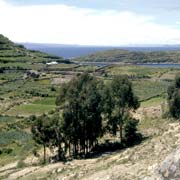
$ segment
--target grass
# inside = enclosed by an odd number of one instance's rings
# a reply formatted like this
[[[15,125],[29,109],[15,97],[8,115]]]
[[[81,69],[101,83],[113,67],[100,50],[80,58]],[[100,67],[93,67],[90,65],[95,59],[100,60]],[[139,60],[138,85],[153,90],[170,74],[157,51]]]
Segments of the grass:
[[[114,66],[108,67],[106,71],[109,76],[120,75],[125,74],[132,78],[149,78],[158,77],[162,76],[162,74],[166,73],[170,70],[166,68],[155,68],[139,66],[131,65],[126,65],[116,66],[118,65]]]
[[[81,65],[80,67],[76,68],[76,71],[91,72],[93,72],[98,69],[98,66],[90,65]]]
[[[11,149],[12,151],[12,152],[8,154],[6,153],[5,152],[0,155],[0,166],[4,166],[4,165],[9,163],[13,163],[19,160],[25,159],[29,154],[31,154],[34,148],[34,142],[30,136],[25,142],[18,143],[22,140],[21,139],[17,140],[16,139],[16,143],[12,143],[6,146],[0,146],[1,151],[2,150]]]
[[[71,70],[78,65],[74,64],[71,64],[59,63],[61,64],[51,65],[47,66],[48,70]]]
[[[33,104],[46,105],[53,105],[54,107],[56,98],[54,97],[46,97],[48,98],[44,98],[34,101]]]
[[[8,110],[8,114],[15,115],[15,116],[19,115],[22,116],[26,116],[34,114],[38,115],[41,114],[48,112],[54,109],[55,109],[55,105],[50,105],[34,104],[22,104],[24,105],[16,106],[12,109],[9,112]]]
[[[5,116],[0,116],[0,123],[7,123],[15,121],[17,119],[15,117]]]
[[[158,135],[162,132],[165,132],[166,127],[167,129],[167,125],[170,121],[171,120],[160,118],[152,118],[148,117],[150,118],[146,118],[141,121],[140,120],[139,127],[139,131],[143,133],[145,136],[149,136]]]
[[[32,151],[34,147],[34,141],[32,140],[32,136],[26,128],[29,128],[29,125],[27,125],[28,121],[27,123],[26,119],[17,119],[16,117],[4,116],[0,116],[0,166],[2,166],[8,163],[14,162],[20,159],[25,158],[26,158],[29,153],[32,153]]]
[[[158,96],[160,97],[156,97],[146,101],[141,102],[141,107],[145,107],[156,106],[163,103],[164,102],[166,102],[166,98],[162,96]]]
[[[56,105],[55,107],[55,102],[56,98],[54,97],[44,97],[46,98],[41,98],[32,102],[33,103],[18,105],[16,106],[9,111],[8,110],[8,114],[15,115],[13,116],[21,115],[19,116],[24,116],[33,115],[31,114],[39,115],[50,111],[55,109]]]
[[[39,83],[43,85],[50,85],[50,79],[43,79],[39,80]]]
[[[9,130],[11,131],[0,132],[0,146],[3,146],[14,143],[18,141],[20,143],[24,143],[28,141],[30,139],[31,135],[26,133],[27,132],[16,130]]]
[[[133,81],[133,85],[135,94],[139,97],[140,101],[148,100],[149,99],[153,97],[161,96],[163,94],[167,92],[167,87],[168,89],[169,84],[168,82],[160,81],[141,80],[137,80],[139,81]]]

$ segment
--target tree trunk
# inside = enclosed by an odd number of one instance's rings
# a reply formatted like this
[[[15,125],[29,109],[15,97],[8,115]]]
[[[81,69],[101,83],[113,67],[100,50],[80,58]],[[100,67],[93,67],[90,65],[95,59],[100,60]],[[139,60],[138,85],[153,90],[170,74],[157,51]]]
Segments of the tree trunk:
[[[69,140],[69,146],[68,144],[69,148],[69,156],[71,156],[71,145]]]
[[[120,141],[122,144],[123,135],[122,131],[123,133],[123,122],[124,124],[123,120],[124,114],[124,109],[122,108],[123,109],[119,108],[119,122],[120,136]]]
[[[46,162],[46,145],[45,144],[43,145],[44,149],[44,165]]]
[[[122,144],[122,135],[123,137],[122,132],[122,126],[123,126],[121,122],[119,126],[120,126],[120,141]]]
[[[62,152],[61,145],[58,141],[58,161],[62,160]]]

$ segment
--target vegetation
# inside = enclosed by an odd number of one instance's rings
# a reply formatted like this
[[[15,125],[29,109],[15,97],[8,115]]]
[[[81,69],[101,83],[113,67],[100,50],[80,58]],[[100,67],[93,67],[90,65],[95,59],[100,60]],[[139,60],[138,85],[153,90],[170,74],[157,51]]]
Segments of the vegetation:
[[[120,133],[120,143],[122,144],[124,138],[128,144],[134,144],[137,136],[136,134],[138,121],[132,119],[129,113],[131,109],[137,109],[139,105],[137,98],[134,96],[131,83],[126,76],[119,76],[114,78],[111,84],[107,87],[101,82],[94,77],[86,73],[85,73],[74,78],[67,84],[63,86],[55,103],[60,106],[61,111],[59,113],[63,115],[56,114],[51,118],[45,115],[38,117],[34,122],[32,128],[33,136],[36,142],[43,145],[44,149],[44,163],[46,160],[46,146],[52,145],[58,146],[58,160],[62,159],[69,149],[69,156],[73,155],[75,157],[81,154],[85,156],[94,149],[97,149],[98,143],[98,139],[103,136],[107,129],[115,135],[116,135],[117,129]],[[109,94],[103,93],[102,92],[110,89]],[[108,127],[104,126],[106,123]],[[123,137],[123,132],[125,129],[124,135]]]
[[[173,63],[179,63],[180,61],[180,51],[176,51],[152,52],[136,52],[124,50],[116,49],[112,50],[110,50],[102,52],[97,52],[97,53],[75,59],[76,61],[89,62],[115,62],[134,63],[164,63],[168,62]]]
[[[122,143],[123,134],[122,136],[123,130],[123,126],[125,122],[129,120],[129,111],[132,109],[136,109],[139,107],[139,103],[137,97],[133,95],[132,85],[130,81],[128,80],[127,76],[118,76],[114,78],[111,83],[107,90],[105,90],[105,102],[102,104],[105,104],[105,112],[107,113],[108,121],[108,125],[110,125],[110,130],[115,136],[118,128],[120,133],[120,139]]]
[[[35,120],[32,126],[32,130],[33,138],[38,144],[42,144],[43,145],[44,153],[44,163],[46,163],[46,147],[49,146],[50,146],[51,140],[53,137],[53,131],[52,127],[53,125],[50,120],[48,116],[44,114],[44,115],[41,116],[36,119]]]
[[[22,45],[19,45],[15,44],[12,42],[7,38],[2,35],[0,35],[0,62],[6,64],[6,65],[9,63],[30,63],[28,64],[36,63],[44,63],[54,61],[56,60],[60,62],[64,62],[62,58],[51,55],[53,56],[51,56],[45,53],[34,51],[29,50],[25,49]],[[4,67],[3,65],[2,68]],[[18,65],[17,67],[19,67]]]
[[[170,134],[179,128],[167,126],[172,124],[165,115],[167,108],[167,99],[175,118],[179,118],[178,83],[178,75],[174,83],[175,75],[179,72],[179,68],[152,68],[126,64],[127,65],[113,65],[101,67],[97,65],[85,65],[69,63],[61,61],[56,65],[47,65],[45,62],[58,61],[58,57],[53,57],[41,52],[27,50],[23,46],[17,45],[2,36],[1,35],[0,48],[0,144],[0,179],[10,179],[9,174],[14,173],[25,168],[29,170],[36,168],[40,170],[44,167],[37,166],[41,162],[65,160],[74,158],[91,157],[95,154],[97,158],[87,160],[82,160],[78,163],[85,162],[82,166],[84,175],[89,161],[93,162],[93,172],[97,172],[101,169],[105,170],[115,164],[122,165],[132,162],[132,164],[138,163],[143,161],[155,151],[165,149],[176,146],[174,143],[167,147],[167,143],[174,141],[175,137]],[[74,171],[68,164],[63,166],[62,173],[63,178],[66,173],[71,175],[70,171],[77,172],[78,175],[72,176],[75,180],[79,177],[79,164]],[[109,152],[128,147],[140,142],[142,137],[139,133],[146,137],[145,141],[137,146],[115,152],[108,156]],[[28,179],[43,178],[47,174],[42,171],[38,175],[33,171]],[[38,79],[27,75],[27,71],[36,71],[39,75]],[[159,141],[155,145],[154,141],[160,137],[165,148],[159,148]],[[10,163],[16,163],[14,169],[3,170]],[[167,131],[170,128],[169,132],[165,134],[168,138],[161,137],[162,133]],[[47,166],[56,171],[52,166],[58,167],[59,163]],[[57,176],[56,172],[51,172],[48,177]],[[88,176],[92,174],[91,167],[88,171]],[[176,62],[176,55],[172,56],[174,62]],[[114,154],[117,154],[118,158],[114,160]],[[127,173],[127,170],[122,169],[121,172]],[[140,157],[141,161],[137,161],[136,157]],[[105,162],[109,158],[113,160]],[[138,172],[144,172],[140,168]],[[105,167],[101,164],[107,163]]]
[[[169,107],[169,111],[171,116],[177,119],[180,119],[180,75],[178,74],[175,79],[175,81],[173,85],[169,87],[168,92],[168,97]]]

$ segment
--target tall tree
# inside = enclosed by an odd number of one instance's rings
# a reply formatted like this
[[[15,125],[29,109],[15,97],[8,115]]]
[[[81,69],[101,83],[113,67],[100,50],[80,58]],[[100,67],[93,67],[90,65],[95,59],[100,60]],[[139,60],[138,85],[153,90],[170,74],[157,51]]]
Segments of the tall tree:
[[[51,120],[52,120],[52,129],[53,131],[51,137],[52,135],[52,139],[54,142],[53,144],[57,146],[58,148],[58,161],[65,160],[65,157],[64,152],[62,146],[63,143],[65,143],[63,131],[63,124],[61,115],[57,112],[56,112],[53,116]]]
[[[139,107],[139,103],[137,98],[134,94],[132,88],[132,84],[129,80],[127,76],[115,76],[112,81],[110,85],[109,100],[107,100],[114,104],[113,105],[111,104],[108,111],[110,113],[111,117],[109,120],[109,124],[111,124],[113,133],[116,134],[116,132],[119,128],[120,136],[120,140],[122,143],[123,133],[123,126],[128,113],[129,113],[130,110],[134,110],[138,108]]]
[[[180,74],[178,74],[175,79],[175,81],[172,86],[171,85],[168,89],[168,95],[169,111],[171,116],[177,119],[180,119]]]
[[[44,153],[44,163],[46,163],[46,147],[50,145],[51,141],[53,138],[54,131],[53,130],[52,126],[52,122],[48,116],[44,114],[42,116],[38,117],[37,117],[32,126],[32,129],[31,130],[33,135],[33,139],[34,139],[36,143],[43,145]]]
[[[128,121],[125,122],[124,133],[125,131],[125,138],[127,145],[132,145],[135,141],[135,140],[139,139],[137,137],[137,130],[138,120],[135,119],[130,117],[128,120]]]
[[[101,104],[101,96],[98,90],[98,81],[92,76],[86,73],[79,75],[71,80],[62,91],[57,99],[57,105],[63,105],[63,127],[66,140],[69,142],[69,150],[72,144],[73,148],[73,153],[74,155],[80,152],[84,152],[85,155],[92,147],[94,143],[101,134],[101,126],[102,122],[101,113],[102,112],[100,104]]]

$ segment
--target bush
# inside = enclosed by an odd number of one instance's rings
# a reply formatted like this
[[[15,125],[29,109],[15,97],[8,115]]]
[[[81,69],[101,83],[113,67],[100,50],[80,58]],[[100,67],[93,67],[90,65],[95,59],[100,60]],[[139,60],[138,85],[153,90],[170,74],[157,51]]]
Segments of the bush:
[[[27,166],[26,165],[23,160],[19,160],[16,167],[18,168],[22,168]]]
[[[139,121],[133,118],[131,119],[129,119],[125,124],[124,130],[125,134],[125,142],[128,146],[132,145],[136,143],[136,141],[139,141],[142,136],[139,136],[137,132],[137,128]]]
[[[36,116],[34,115],[30,115],[32,116],[29,116],[28,120],[31,122],[34,122],[36,120]]]
[[[9,148],[2,148],[4,149],[0,149],[0,155],[3,154],[11,154],[13,151],[13,149]]]
[[[56,91],[55,87],[53,85],[51,88],[51,91]]]

